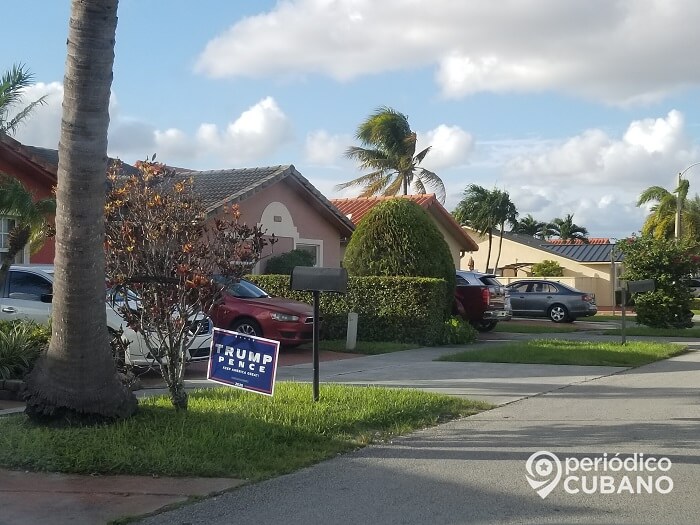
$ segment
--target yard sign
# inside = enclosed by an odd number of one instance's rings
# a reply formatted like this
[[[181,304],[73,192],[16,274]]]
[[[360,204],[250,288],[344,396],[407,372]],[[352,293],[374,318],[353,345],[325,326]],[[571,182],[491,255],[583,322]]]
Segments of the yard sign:
[[[216,328],[214,327],[207,378],[218,383],[271,396],[273,395],[280,342]]]

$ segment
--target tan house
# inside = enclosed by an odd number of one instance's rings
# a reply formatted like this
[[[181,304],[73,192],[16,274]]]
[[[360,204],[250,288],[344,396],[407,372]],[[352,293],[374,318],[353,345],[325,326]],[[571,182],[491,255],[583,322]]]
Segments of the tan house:
[[[437,199],[434,194],[421,194],[417,195],[406,195],[398,197],[412,200],[426,210],[443,236],[450,250],[456,268],[460,268],[460,262],[465,254],[475,251],[479,249],[476,243],[461,227],[452,216]],[[379,203],[396,197],[359,197],[355,198],[335,199],[330,200],[341,212],[356,225],[373,207]]]
[[[498,256],[499,234],[493,234],[490,262],[490,268],[486,269],[486,263],[488,248],[488,237],[477,234],[473,229],[464,228],[476,241],[481,249],[473,257],[475,270],[495,273],[504,284],[531,276],[532,265],[547,260],[556,261],[563,269],[563,277],[554,278],[584,291],[595,293],[598,306],[602,309],[611,309],[614,299],[613,295],[614,279],[621,273],[621,255],[617,252],[613,263],[611,254],[614,244],[607,239],[591,238],[588,243],[576,242],[566,242],[559,240],[544,240],[525,235],[504,232],[498,267],[494,270],[493,266]],[[464,257],[461,262],[462,269],[467,269],[469,257]]]

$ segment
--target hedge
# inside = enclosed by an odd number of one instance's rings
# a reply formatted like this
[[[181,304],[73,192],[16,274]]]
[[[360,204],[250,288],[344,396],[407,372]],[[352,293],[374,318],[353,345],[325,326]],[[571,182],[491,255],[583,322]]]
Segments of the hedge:
[[[323,320],[321,335],[322,339],[345,339],[347,332],[347,317],[349,312],[358,312],[358,339],[366,341],[392,341],[431,345],[441,344],[444,338],[446,283],[441,279],[417,277],[369,277],[349,277],[347,294],[320,293],[320,309]],[[290,277],[285,275],[251,275],[246,278],[258,285],[269,294],[297,300],[311,304],[313,300],[312,292],[291,291],[289,287]]]

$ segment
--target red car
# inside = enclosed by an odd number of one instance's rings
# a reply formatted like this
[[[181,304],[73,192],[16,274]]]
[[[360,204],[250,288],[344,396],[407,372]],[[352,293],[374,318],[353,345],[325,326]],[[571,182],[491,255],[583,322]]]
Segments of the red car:
[[[212,316],[215,326],[245,334],[257,336],[279,341],[283,346],[295,346],[312,341],[313,333],[313,307],[308,304],[293,300],[277,297],[271,297],[264,291],[249,281],[243,279],[224,290],[223,302],[214,309]]]

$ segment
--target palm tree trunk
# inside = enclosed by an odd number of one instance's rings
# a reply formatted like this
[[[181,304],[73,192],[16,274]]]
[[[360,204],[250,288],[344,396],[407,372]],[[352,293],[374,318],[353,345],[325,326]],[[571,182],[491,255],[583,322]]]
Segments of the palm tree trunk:
[[[107,161],[107,133],[109,122],[108,106],[112,79],[118,0],[73,0],[69,30],[58,168],[55,275],[51,342],[47,354],[35,367],[28,380],[28,396],[27,412],[32,418],[100,421],[131,416],[136,408],[135,396],[122,385],[117,375],[107,336],[105,298],[104,207]]]
[[[488,247],[486,263],[486,267],[484,271],[488,273],[490,261],[491,252],[492,248],[492,231],[493,230],[489,229],[488,234]]]
[[[497,271],[501,255],[503,236],[503,232],[504,224],[503,222],[500,226],[500,232],[498,250],[497,258],[496,259],[494,269],[494,275]]]

